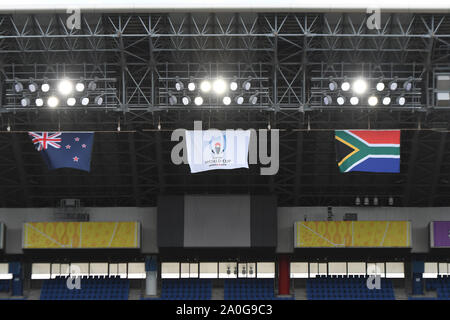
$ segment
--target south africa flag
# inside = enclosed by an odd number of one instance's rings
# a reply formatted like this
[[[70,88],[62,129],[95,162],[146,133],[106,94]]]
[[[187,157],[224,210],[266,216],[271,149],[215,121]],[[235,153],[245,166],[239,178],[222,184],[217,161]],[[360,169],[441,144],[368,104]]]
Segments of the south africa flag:
[[[337,160],[340,172],[349,172],[353,171],[366,172],[375,172],[396,173],[400,173],[400,130],[335,130]]]

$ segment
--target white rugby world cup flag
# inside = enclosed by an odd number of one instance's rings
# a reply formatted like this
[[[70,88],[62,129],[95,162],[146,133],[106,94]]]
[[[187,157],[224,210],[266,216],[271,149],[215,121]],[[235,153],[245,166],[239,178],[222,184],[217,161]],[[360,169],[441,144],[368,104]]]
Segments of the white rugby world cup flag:
[[[248,154],[250,135],[250,130],[227,130],[223,131],[211,129],[209,130],[186,130],[185,136],[186,138],[187,158],[192,173],[194,173],[211,170],[225,169],[248,168]]]

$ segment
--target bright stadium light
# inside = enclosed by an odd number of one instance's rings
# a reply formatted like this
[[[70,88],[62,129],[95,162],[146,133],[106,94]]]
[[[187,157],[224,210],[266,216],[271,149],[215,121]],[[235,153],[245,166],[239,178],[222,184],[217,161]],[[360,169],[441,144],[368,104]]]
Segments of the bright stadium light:
[[[236,104],[241,105],[242,105],[244,101],[244,97],[241,95],[237,96],[236,95],[235,100]]]
[[[42,107],[44,103],[43,99],[41,98],[36,98],[35,101],[35,103],[37,107]]]
[[[21,105],[22,107],[26,107],[30,105],[30,99],[26,97],[25,97],[21,99]]]
[[[368,99],[368,104],[371,106],[376,106],[378,103],[378,98],[375,96],[370,96]]]
[[[90,100],[88,96],[83,96],[85,97],[82,97],[80,101],[83,106],[87,106],[89,104]]]
[[[230,105],[231,103],[231,98],[229,96],[225,96],[223,99],[223,104],[226,105]]]
[[[325,95],[323,98],[323,103],[326,105],[330,105],[332,103],[332,99],[330,95]]]
[[[76,103],[76,99],[73,97],[71,97],[67,99],[67,105],[70,106],[74,106]]]
[[[102,105],[103,101],[103,99],[102,95],[98,95],[100,96],[96,96],[94,99],[94,103],[98,105]]]
[[[185,105],[189,105],[191,102],[191,98],[188,96],[183,96],[182,99],[182,104]]]
[[[58,98],[54,96],[50,96],[47,101],[47,105],[52,108],[54,108],[58,106],[59,102]]]
[[[23,84],[20,82],[18,82],[17,79],[14,85],[14,89],[16,93],[19,93],[23,91]]]
[[[189,82],[188,85],[188,90],[190,91],[194,91],[196,88],[196,86],[194,78],[191,77]]]
[[[336,100],[337,100],[338,105],[343,105],[345,102],[345,97],[341,95],[339,96],[338,96]]]
[[[48,80],[44,80],[43,84],[41,86],[41,91],[44,92],[48,92],[50,89],[50,83],[49,85]]]
[[[380,92],[384,90],[385,89],[385,85],[383,81],[381,79],[377,82],[376,86],[376,90]]]
[[[69,80],[63,79],[65,80],[61,80],[58,85],[58,91],[63,95],[69,95],[73,90],[73,85]]]
[[[175,89],[178,91],[180,91],[184,89],[184,85],[183,82],[180,81],[178,77],[176,77]]]
[[[206,80],[204,80],[203,82],[202,80],[200,87],[201,91],[206,92],[206,93],[210,91],[211,89],[211,85],[210,81]]]
[[[341,85],[341,89],[344,91],[349,91],[351,86],[349,81],[346,79],[345,78]]]
[[[237,79],[235,76],[232,81],[230,83],[230,90],[232,91],[236,91],[238,87],[238,84]]]
[[[194,101],[195,105],[199,106],[203,104],[203,98],[200,96],[196,96],[198,97],[195,97]]]
[[[411,91],[413,86],[413,78],[411,77],[409,77],[407,81],[403,84],[403,88],[407,91]]]
[[[31,93],[35,93],[38,89],[38,85],[32,80],[30,80],[30,83],[28,85],[28,89]]]
[[[85,89],[85,85],[82,81],[78,81],[80,82],[77,82],[75,86],[75,90],[78,92],[83,92]]]
[[[385,96],[382,101],[383,105],[389,105],[391,103],[391,99],[390,96]]]
[[[388,86],[390,91],[394,91],[397,90],[398,86],[398,84],[397,79],[395,79],[391,81]]]
[[[226,82],[222,79],[216,79],[213,83],[213,89],[216,94],[220,95],[224,93],[226,91],[227,87],[227,86]]]
[[[242,85],[242,88],[247,91],[250,90],[251,86],[251,79],[249,76],[248,80],[244,81]]]
[[[406,98],[403,96],[399,96],[397,99],[397,104],[401,106],[403,106],[406,102]]]
[[[337,81],[332,80],[332,79],[330,76],[329,84],[328,86],[330,91],[334,91],[337,90],[338,86],[339,85],[335,82]]]
[[[354,93],[361,95],[365,93],[367,89],[367,85],[368,86],[366,81],[360,78],[356,80],[355,80],[352,87]]]
[[[353,105],[357,105],[359,102],[359,98],[355,96],[350,98],[350,103]]]

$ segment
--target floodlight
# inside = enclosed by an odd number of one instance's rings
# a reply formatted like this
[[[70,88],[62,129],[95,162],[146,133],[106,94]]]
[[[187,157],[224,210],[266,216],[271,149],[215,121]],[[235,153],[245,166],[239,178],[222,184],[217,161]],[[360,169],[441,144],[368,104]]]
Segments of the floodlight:
[[[213,83],[213,89],[216,94],[222,94],[226,91],[227,87],[227,86],[226,82],[222,79],[216,79]]]
[[[76,103],[76,99],[73,97],[71,97],[67,99],[67,105],[70,106],[74,106]]]
[[[21,105],[22,107],[26,107],[30,105],[30,99],[26,97],[25,97],[21,99]]]
[[[360,78],[360,79],[355,80],[352,87],[355,94],[361,95],[365,93],[367,89],[368,86],[366,81],[365,80]]]
[[[189,105],[191,102],[191,98],[188,96],[183,96],[182,99],[182,104],[185,105]]]
[[[406,98],[403,96],[399,96],[397,99],[397,104],[400,104],[398,105],[403,106],[406,102]]]
[[[353,105],[357,105],[359,102],[359,98],[355,96],[350,98],[350,103]]]
[[[390,96],[385,96],[382,101],[383,105],[389,105],[391,103],[391,99]]]
[[[35,101],[36,106],[41,107],[43,106],[44,102],[42,98],[36,98]]]
[[[341,84],[341,88],[343,91],[347,91],[350,90],[351,85],[350,84],[347,80],[343,80],[345,81]]]
[[[195,97],[194,101],[195,105],[199,106],[203,104],[203,98],[200,96],[196,96],[198,97]]]
[[[202,81],[202,82],[200,86],[201,91],[205,92],[209,92],[211,89],[211,85],[210,81],[206,80]]]
[[[58,98],[54,96],[50,96],[47,101],[47,105],[52,108],[54,108],[58,106],[59,102]]]
[[[231,103],[231,98],[229,96],[225,96],[223,99],[223,104],[226,105],[230,105]]]
[[[80,101],[82,102],[80,103],[84,106],[87,106],[88,105],[90,100],[88,96],[83,96],[85,97],[82,97]]]
[[[236,104],[241,105],[243,104],[244,100],[243,96],[239,95],[240,96],[236,96],[235,99]]]
[[[376,106],[378,103],[378,98],[375,96],[370,96],[368,99],[368,104],[371,106]]]
[[[20,82],[16,81],[14,85],[14,89],[16,93],[19,93],[23,91],[23,84]]]
[[[94,99],[95,104],[100,105],[102,105],[103,101],[103,98],[100,94],[98,97],[97,95]]]
[[[73,88],[73,84],[68,80],[64,79],[65,80],[61,80],[58,85],[58,91],[63,95],[68,95],[72,92]]]
[[[329,105],[332,103],[332,99],[331,96],[327,95],[326,94],[323,98],[323,102],[325,105]]]
[[[178,91],[180,91],[184,89],[184,85],[183,82],[180,81],[178,77],[176,78],[175,89]]]
[[[248,80],[244,81],[242,85],[242,88],[247,91],[250,90],[251,86],[251,79],[249,76]]]
[[[339,96],[338,96],[336,100],[338,104],[339,105],[343,105],[345,102],[345,97],[341,95]]]

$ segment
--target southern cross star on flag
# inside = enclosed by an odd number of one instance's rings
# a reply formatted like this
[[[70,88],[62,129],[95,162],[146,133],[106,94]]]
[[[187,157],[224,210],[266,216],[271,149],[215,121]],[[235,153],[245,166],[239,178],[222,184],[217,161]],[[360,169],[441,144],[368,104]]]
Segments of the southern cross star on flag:
[[[90,165],[94,134],[93,132],[28,132],[36,149],[36,150],[40,152],[50,171],[51,170],[62,168],[73,168],[90,172]]]

